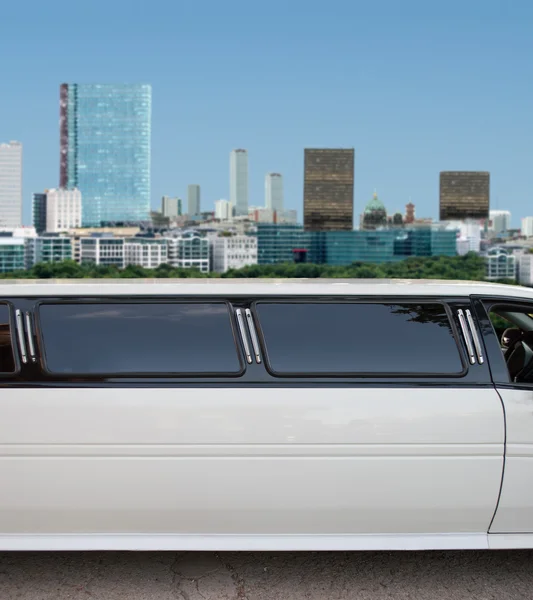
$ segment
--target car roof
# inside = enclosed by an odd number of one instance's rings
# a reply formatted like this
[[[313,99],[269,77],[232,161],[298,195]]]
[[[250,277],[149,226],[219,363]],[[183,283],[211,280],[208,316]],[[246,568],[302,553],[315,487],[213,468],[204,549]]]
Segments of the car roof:
[[[33,280],[15,279],[0,280],[0,292],[4,297],[27,296],[35,297],[62,296],[160,296],[168,295],[179,296],[300,296],[410,296],[465,296],[476,295],[509,297],[533,300],[533,288],[476,281],[386,279],[258,279],[230,278],[142,279],[104,279],[71,279],[57,280],[47,279]]]

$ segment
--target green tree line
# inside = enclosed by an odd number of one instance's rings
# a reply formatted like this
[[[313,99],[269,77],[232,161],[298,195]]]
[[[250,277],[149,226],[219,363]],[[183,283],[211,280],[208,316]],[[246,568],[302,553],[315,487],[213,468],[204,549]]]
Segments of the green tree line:
[[[358,262],[345,266],[287,263],[272,265],[253,265],[221,274],[215,273],[204,274],[194,269],[177,268],[164,264],[154,269],[147,269],[137,265],[131,265],[123,269],[112,266],[105,266],[90,264],[79,264],[73,261],[37,264],[30,269],[0,274],[1,279],[48,279],[99,278],[191,278],[195,277],[228,278],[365,278],[440,279],[483,280],[485,276],[485,263],[483,258],[472,252],[463,256],[447,257],[411,257],[402,261],[378,264]]]

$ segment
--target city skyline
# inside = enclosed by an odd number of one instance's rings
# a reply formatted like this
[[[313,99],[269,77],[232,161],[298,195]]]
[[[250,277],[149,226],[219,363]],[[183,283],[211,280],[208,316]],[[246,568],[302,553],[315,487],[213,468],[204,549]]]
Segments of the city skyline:
[[[308,5],[303,28],[300,11],[284,11],[275,40],[258,6],[221,6],[209,2],[209,20],[201,6],[170,6],[163,21],[157,11],[123,20],[127,4],[119,0],[110,7],[97,0],[88,15],[81,5],[70,4],[68,10],[57,1],[26,11],[22,5],[10,5],[0,47],[9,60],[3,66],[3,91],[0,101],[1,141],[20,140],[24,146],[24,223],[30,223],[31,194],[57,185],[57,86],[63,81],[96,82],[150,82],[154,90],[151,206],[156,208],[162,195],[184,195],[189,182],[200,183],[205,207],[220,197],[229,197],[227,155],[232,148],[246,147],[250,153],[249,204],[262,204],[265,172],[280,172],[284,175],[285,207],[302,213],[303,147],[355,147],[357,151],[354,203],[358,214],[376,186],[392,213],[412,199],[420,216],[438,216],[438,172],[448,170],[483,170],[492,172],[491,208],[511,210],[515,227],[532,201],[533,83],[529,75],[533,45],[529,24],[533,15],[533,4],[518,0],[509,8],[494,0],[450,1],[444,15],[436,5],[418,0],[407,0],[402,5],[386,0],[378,5],[341,1],[340,11]],[[49,38],[43,49],[42,31],[52,31],[62,25],[62,36]],[[282,8],[282,2],[273,0],[272,12]],[[83,21],[83,28],[69,26]]]

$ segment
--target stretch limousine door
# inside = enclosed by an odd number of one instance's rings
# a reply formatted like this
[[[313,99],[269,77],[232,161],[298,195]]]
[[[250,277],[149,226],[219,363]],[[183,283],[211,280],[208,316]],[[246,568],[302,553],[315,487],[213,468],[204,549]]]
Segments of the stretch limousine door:
[[[98,536],[142,534],[147,543],[135,541],[136,547],[159,547],[155,534],[172,534],[168,547],[202,547],[209,534],[218,536],[217,547],[230,547],[227,535],[267,536],[487,532],[496,506],[502,476],[504,429],[502,405],[490,381],[481,346],[473,347],[466,304],[406,299],[375,301],[266,300],[227,302],[220,300],[65,300],[39,303],[19,301],[24,319],[17,331],[25,336],[27,360],[17,380],[3,386],[0,408],[1,453],[0,546],[8,547],[8,534],[45,535],[78,534],[54,547],[87,547],[87,533],[94,548],[106,546]],[[22,350],[13,316],[5,318],[18,359]],[[112,547],[130,547],[126,535]]]

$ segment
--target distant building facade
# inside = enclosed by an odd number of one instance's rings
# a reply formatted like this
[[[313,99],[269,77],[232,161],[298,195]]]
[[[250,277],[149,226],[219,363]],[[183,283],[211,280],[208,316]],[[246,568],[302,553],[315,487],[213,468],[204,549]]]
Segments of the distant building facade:
[[[235,215],[240,216],[247,215],[249,202],[248,191],[248,152],[244,149],[234,149],[230,155],[230,201],[235,208]]]
[[[161,213],[163,217],[171,219],[176,219],[177,217],[182,215],[182,202],[180,198],[175,197],[163,196],[161,206]]]
[[[80,190],[74,189],[51,189],[46,191],[46,203],[45,207],[46,217],[46,232],[55,233],[64,232],[74,228],[81,227],[82,209],[82,196]]]
[[[486,172],[462,171],[440,172],[440,198],[439,209],[441,221],[476,219],[480,220],[489,218],[490,192],[490,174]]]
[[[276,222],[279,224],[297,224],[297,211],[292,209],[287,210],[283,210],[276,213]]]
[[[504,210],[489,210],[490,229],[496,234],[507,233],[511,227],[511,215],[510,211]]]
[[[400,261],[413,256],[427,257],[432,256],[455,256],[457,252],[457,231],[439,227],[417,227],[402,229],[386,229],[371,231],[305,231],[301,225],[285,225],[258,223],[254,234],[258,239],[258,264],[271,264],[293,262],[305,262],[319,264],[346,266],[356,262],[365,262],[376,263]]]
[[[126,266],[131,265],[138,265],[144,268],[150,269],[154,269],[163,264],[169,264],[168,253],[168,241],[165,239],[139,238],[134,238],[126,239],[124,247],[124,261]]]
[[[210,252],[208,239],[193,232],[186,233],[174,238],[167,238],[168,248],[168,261],[171,266],[181,268],[194,268],[204,273],[209,272]]]
[[[82,221],[84,226],[99,226],[103,223],[149,221],[150,211],[151,85],[105,84],[62,84],[60,88],[60,188],[78,188],[83,195]]]
[[[528,286],[533,287],[533,253],[524,253],[518,257],[518,278],[520,285]]]
[[[197,216],[201,214],[201,192],[200,185],[196,184],[189,184],[187,190],[187,199],[188,203],[187,208],[187,214],[191,217]]]
[[[485,257],[486,263],[486,279],[490,281],[505,280],[516,280],[517,262],[517,256],[512,253],[512,251],[499,247],[490,249]]]
[[[26,268],[28,269],[39,263],[55,263],[73,259],[73,246],[71,238],[66,236],[51,235],[49,236],[41,236],[33,238],[29,238],[26,242]]]
[[[322,231],[353,230],[354,156],[354,149],[304,149],[304,228],[309,231]]]
[[[32,199],[32,223],[36,230],[37,234],[45,233],[46,229],[46,205],[47,197],[46,192],[42,193],[34,193]]]
[[[521,223],[521,234],[526,237],[532,237],[533,235],[533,216],[528,216],[530,217],[526,217],[522,218]]]
[[[5,235],[0,234],[0,273],[8,273],[13,271],[25,269],[26,250],[25,246],[26,240],[21,237],[14,237],[11,235]]]
[[[239,269],[250,265],[257,264],[257,237],[246,235],[220,235],[212,239],[212,258],[213,270],[216,272],[225,272],[231,269]]]
[[[270,210],[277,212],[282,212],[284,207],[283,186],[283,178],[281,174],[277,173],[267,173],[265,177],[265,207]]]
[[[80,239],[80,262],[83,264],[91,264],[107,266],[115,266],[121,269],[125,268],[125,239],[102,235],[98,237],[88,237]]]
[[[223,199],[215,201],[215,218],[222,220],[228,220],[232,219],[234,212],[234,207],[232,203]]]
[[[0,144],[0,228],[13,228],[22,226],[22,143],[15,141]]]

